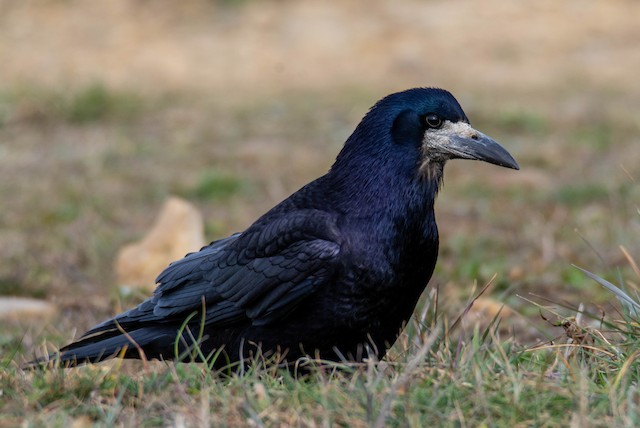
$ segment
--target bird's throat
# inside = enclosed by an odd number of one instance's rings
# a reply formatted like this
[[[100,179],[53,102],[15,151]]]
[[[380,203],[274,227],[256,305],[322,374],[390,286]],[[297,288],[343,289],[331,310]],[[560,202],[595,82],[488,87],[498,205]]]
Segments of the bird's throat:
[[[443,172],[445,163],[445,159],[437,159],[425,158],[421,164],[419,168],[419,174],[422,178],[424,180],[437,183],[436,187],[436,191],[442,187],[443,181]]]

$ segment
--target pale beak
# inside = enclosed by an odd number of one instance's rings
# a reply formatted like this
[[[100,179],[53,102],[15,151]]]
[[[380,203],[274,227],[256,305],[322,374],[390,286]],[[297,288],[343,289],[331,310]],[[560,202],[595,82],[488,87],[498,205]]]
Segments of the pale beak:
[[[518,170],[519,166],[510,153],[493,139],[471,127],[467,122],[445,122],[444,126],[438,129],[425,132],[424,149],[431,159],[440,158],[444,160],[451,159],[466,159],[479,160],[501,166]]]

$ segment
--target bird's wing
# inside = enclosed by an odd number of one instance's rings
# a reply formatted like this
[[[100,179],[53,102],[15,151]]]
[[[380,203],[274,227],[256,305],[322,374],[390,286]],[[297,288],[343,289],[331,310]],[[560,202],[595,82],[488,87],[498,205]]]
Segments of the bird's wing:
[[[335,219],[326,212],[315,210],[301,210],[274,218],[264,217],[246,231],[215,242],[199,251],[171,264],[157,278],[158,287],[151,298],[143,302],[137,307],[99,325],[86,333],[84,337],[114,329],[118,324],[126,330],[148,323],[168,323],[180,320],[203,307],[203,297],[206,310],[206,325],[227,325],[248,319],[255,325],[268,324],[282,317],[294,308],[304,298],[330,279],[336,267],[340,248]]]

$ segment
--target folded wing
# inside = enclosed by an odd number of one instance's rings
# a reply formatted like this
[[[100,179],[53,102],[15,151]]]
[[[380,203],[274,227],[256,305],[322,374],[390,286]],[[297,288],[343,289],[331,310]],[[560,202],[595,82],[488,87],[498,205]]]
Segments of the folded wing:
[[[280,216],[267,214],[246,231],[215,242],[171,264],[157,278],[158,286],[153,296],[134,308],[96,326],[83,335],[79,340],[63,348],[60,355],[63,360],[96,360],[95,355],[111,356],[130,343],[123,331],[133,338],[147,338],[154,340],[154,330],[165,335],[178,329],[187,317],[205,308],[205,327],[210,328],[229,326],[241,322],[249,322],[255,325],[267,325],[280,319],[295,308],[297,304],[332,279],[338,265],[340,241],[334,218],[325,212],[316,210],[300,210]],[[89,348],[93,356],[81,355],[80,350]],[[136,341],[136,345],[144,348],[145,344]],[[107,345],[99,350],[101,344]]]

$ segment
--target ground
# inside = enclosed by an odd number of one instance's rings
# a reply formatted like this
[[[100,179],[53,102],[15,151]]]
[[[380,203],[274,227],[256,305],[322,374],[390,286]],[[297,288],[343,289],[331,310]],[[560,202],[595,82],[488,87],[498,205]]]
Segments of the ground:
[[[441,86],[454,92],[474,126],[504,144],[522,167],[516,172],[472,162],[456,161],[447,166],[444,188],[436,205],[442,240],[439,264],[430,286],[439,289],[442,308],[454,320],[473,291],[497,275],[483,302],[491,308],[506,304],[503,338],[525,347],[566,333],[542,318],[536,303],[555,308],[562,316],[572,316],[581,302],[593,313],[617,314],[616,298],[571,266],[576,264],[632,289],[640,281],[628,259],[639,255],[640,93],[636,71],[640,69],[640,2],[539,1],[532,3],[491,1],[348,1],[334,4],[318,1],[231,1],[139,2],[128,0],[97,2],[41,0],[0,3],[0,284],[0,293],[44,298],[61,308],[50,322],[3,326],[3,351],[11,351],[11,366],[19,364],[47,339],[57,347],[142,296],[123,296],[112,272],[116,250],[143,235],[166,198],[175,194],[193,202],[204,212],[207,239],[212,240],[244,228],[259,215],[329,167],[342,144],[371,104],[389,92],[416,86]],[[7,409],[20,415],[8,400]]]

